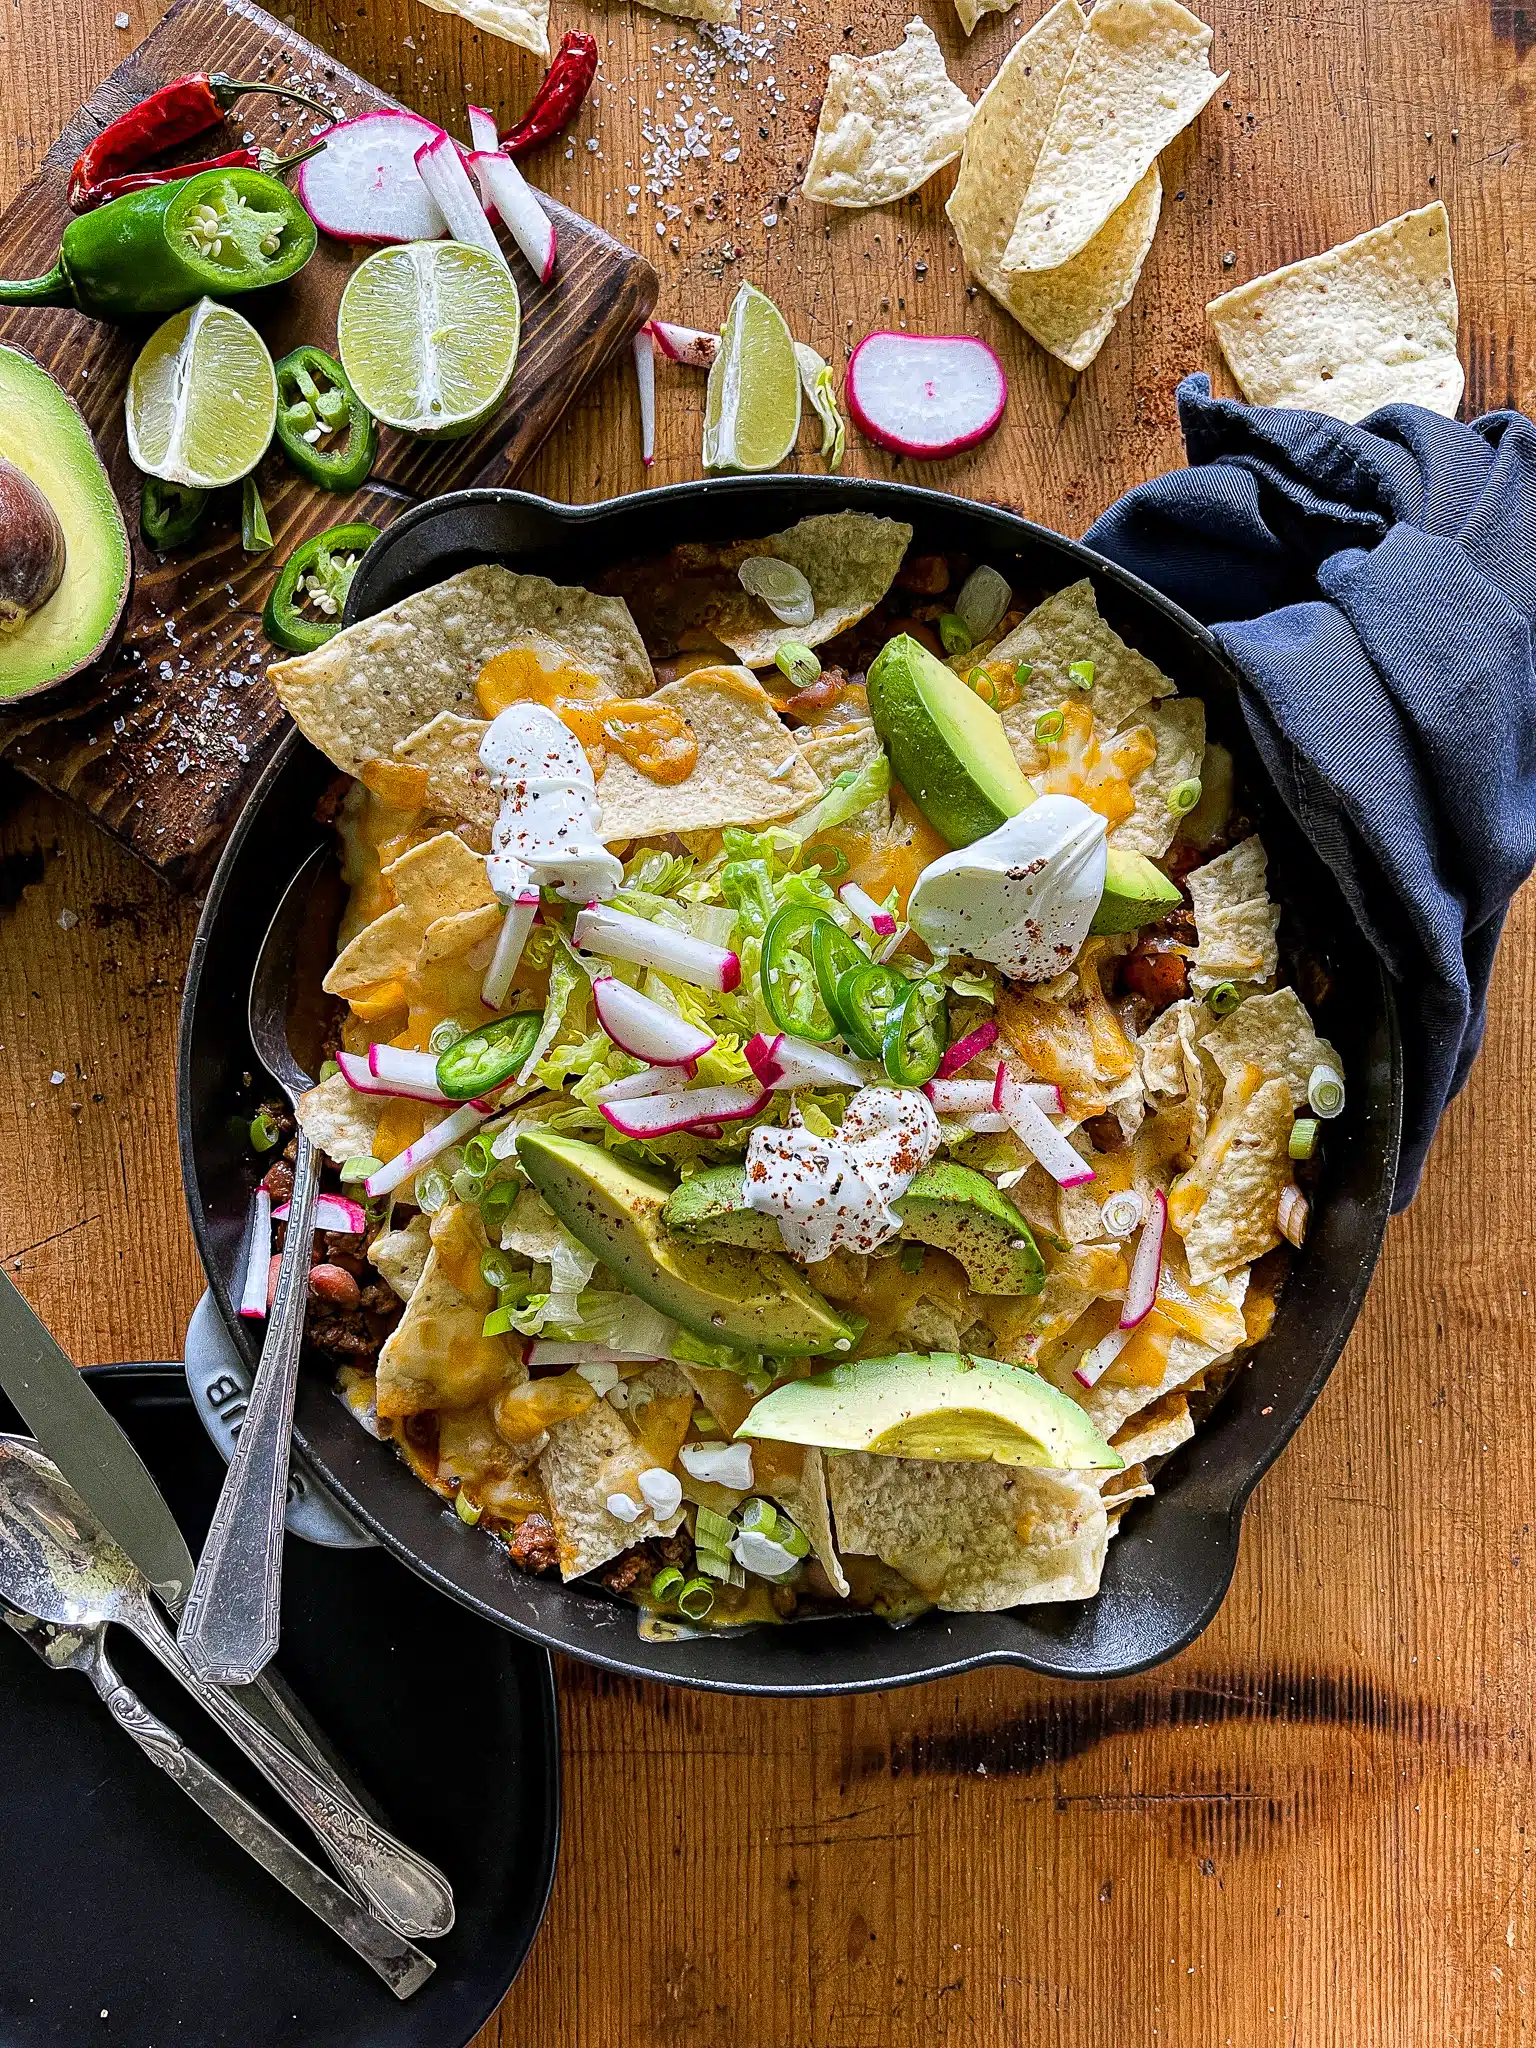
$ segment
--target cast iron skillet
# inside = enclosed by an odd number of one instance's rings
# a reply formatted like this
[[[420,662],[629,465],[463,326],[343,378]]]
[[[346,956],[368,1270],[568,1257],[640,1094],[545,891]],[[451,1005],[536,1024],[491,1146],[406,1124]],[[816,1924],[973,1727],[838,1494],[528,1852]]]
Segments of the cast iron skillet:
[[[297,1433],[308,1456],[387,1546],[453,1597],[550,1647],[617,1671],[711,1689],[786,1694],[872,1690],[1007,1661],[1059,1677],[1114,1678],[1151,1666],[1185,1647],[1210,1621],[1230,1584],[1246,1498],[1311,1406],[1346,1340],[1375,1266],[1389,1205],[1399,1138],[1402,1074],[1393,996],[1326,871],[1267,789],[1241,720],[1232,670],[1208,633],[1182,611],[1090,550],[1003,511],[885,482],[779,477],[690,483],[579,510],[496,489],[456,492],[404,514],[366,556],[350,594],[349,623],[478,561],[499,560],[573,584],[676,543],[764,536],[811,514],[855,508],[910,520],[918,547],[961,549],[997,565],[1026,604],[1088,574],[1107,620],[1207,706],[1211,730],[1234,751],[1270,852],[1270,887],[1285,907],[1281,944],[1305,947],[1333,976],[1321,1027],[1340,1046],[1350,1084],[1347,1112],[1328,1132],[1326,1171],[1306,1249],[1296,1259],[1274,1329],[1195,1439],[1165,1468],[1155,1500],[1133,1507],[1111,1547],[1101,1594],[1089,1603],[980,1615],[931,1614],[899,1631],[862,1614],[684,1644],[638,1641],[633,1611],[601,1591],[521,1575],[491,1543],[464,1530],[386,1448],[365,1436],[317,1377],[301,1386]],[[287,878],[320,834],[311,811],[334,771],[292,732],[251,797],[216,872],[191,958],[180,1035],[180,1135],[186,1191],[204,1265],[235,1339],[253,1352],[252,1328],[232,1313],[230,1293],[256,1169],[243,1135],[256,1065],[244,1026],[245,999],[258,939]]]

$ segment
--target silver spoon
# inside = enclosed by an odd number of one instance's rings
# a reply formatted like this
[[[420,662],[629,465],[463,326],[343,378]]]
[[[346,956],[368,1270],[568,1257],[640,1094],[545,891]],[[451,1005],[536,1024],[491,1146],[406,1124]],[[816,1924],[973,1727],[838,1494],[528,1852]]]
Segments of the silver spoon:
[[[255,1679],[277,1650],[280,1632],[282,1549],[293,1412],[304,1327],[319,1170],[316,1154],[300,1128],[297,1138],[293,1187],[281,1265],[251,1398],[177,1631],[186,1659],[203,1680],[224,1685],[246,1684]],[[328,852],[316,847],[290,881],[263,941],[249,993],[248,1022],[254,1049],[297,1113],[299,1096],[314,1084],[291,1050],[288,1037],[288,1006],[300,944]]]
[[[6,1609],[0,1617],[54,1671],[78,1671],[89,1680],[116,1722],[149,1758],[241,1848],[337,1934],[403,2001],[428,1980],[436,1967],[432,1960],[373,1916],[305,1856],[218,1773],[149,1710],[118,1675],[105,1650],[105,1622],[90,1628],[61,1627]]]
[[[18,1611],[62,1628],[91,1630],[115,1621],[135,1634],[306,1821],[379,1918],[400,1932],[434,1938],[448,1932],[454,1920],[453,1896],[441,1872],[400,1842],[269,1733],[226,1689],[203,1684],[181,1654],[138,1568],[101,1527],[55,1466],[26,1439],[0,1436],[0,1598]]]

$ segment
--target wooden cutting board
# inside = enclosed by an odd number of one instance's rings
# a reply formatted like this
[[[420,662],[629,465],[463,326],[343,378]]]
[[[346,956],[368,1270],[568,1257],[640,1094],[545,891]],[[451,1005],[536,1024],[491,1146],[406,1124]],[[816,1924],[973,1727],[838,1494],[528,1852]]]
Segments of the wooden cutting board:
[[[496,415],[466,439],[434,444],[383,430],[377,468],[361,492],[332,495],[308,484],[275,452],[257,473],[276,545],[270,555],[246,556],[240,545],[237,490],[194,546],[160,560],[138,535],[139,481],[127,454],[122,399],[131,366],[147,331],[116,328],[67,311],[0,307],[0,340],[30,352],[75,399],[95,433],[134,539],[135,583],[120,644],[99,671],[0,716],[0,757],[81,807],[169,880],[187,886],[201,877],[287,724],[263,673],[270,654],[259,613],[279,566],[299,540],[340,522],[365,518],[381,528],[409,504],[464,485],[509,484],[587,379],[627,341],[656,304],[657,279],[649,263],[595,226],[551,201],[559,249],[555,280],[541,288],[520,253],[511,253],[524,313],[517,373]],[[167,80],[196,70],[285,79],[349,114],[399,104],[263,11],[240,0],[180,0],[151,35],[99,88],[50,152],[39,175],[0,220],[0,276],[32,276],[51,265],[69,216],[64,193],[71,164],[98,128]],[[277,357],[303,341],[334,351],[336,310],[355,252],[322,236],[314,258],[288,285],[238,301]],[[263,95],[242,99],[227,124],[180,154],[217,155],[248,135],[283,155],[305,147],[316,121],[305,110]]]

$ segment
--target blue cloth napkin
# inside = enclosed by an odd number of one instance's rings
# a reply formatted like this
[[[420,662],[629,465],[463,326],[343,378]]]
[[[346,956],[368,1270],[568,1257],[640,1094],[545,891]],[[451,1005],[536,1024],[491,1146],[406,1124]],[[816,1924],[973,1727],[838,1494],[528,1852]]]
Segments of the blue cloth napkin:
[[[1087,543],[1145,579],[1210,626],[1245,678],[1241,704],[1254,739],[1290,812],[1333,870],[1366,935],[1397,982],[1406,1053],[1405,1130],[1393,1208],[1412,1199],[1443,1107],[1464,1083],[1482,1040],[1488,980],[1507,905],[1536,862],[1536,427],[1520,413],[1498,412],[1464,425],[1407,404],[1388,405],[1355,426],[1309,412],[1212,400],[1208,377],[1193,374],[1180,385],[1177,399],[1190,467],[1133,489],[1088,530]]]

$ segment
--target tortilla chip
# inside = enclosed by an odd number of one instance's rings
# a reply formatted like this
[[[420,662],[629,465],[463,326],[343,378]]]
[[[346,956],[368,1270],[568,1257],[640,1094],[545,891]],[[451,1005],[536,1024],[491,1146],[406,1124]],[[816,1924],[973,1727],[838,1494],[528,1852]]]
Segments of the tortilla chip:
[[[1278,971],[1277,931],[1281,910],[1266,897],[1214,912],[1198,921],[1200,943],[1194,955],[1192,981],[1195,990],[1203,991],[1225,981],[1268,982]]]
[[[642,4],[656,11],[686,19],[701,20],[716,23],[734,23],[738,18],[738,0],[640,0]]]
[[[1284,267],[1215,298],[1206,309],[1226,360],[1249,403],[1315,410],[1349,423],[1388,403],[1409,402],[1452,417],[1461,399],[1465,378],[1456,354],[1458,309],[1446,210],[1438,199],[1318,255]]]
[[[518,1520],[543,1506],[542,1491],[527,1469],[548,1443],[547,1431],[514,1445],[500,1437],[488,1403],[469,1409],[441,1414],[438,1427],[437,1477],[441,1481],[459,1480],[465,1496],[484,1511],[506,1520]]]
[[[838,1537],[845,1551],[876,1556],[899,1571],[941,1610],[976,1612],[1090,1597],[1097,1591],[1105,1553],[1106,1522],[1096,1474],[956,1461],[907,1460],[849,1451],[827,1457],[829,1493]]]
[[[548,1496],[550,1517],[556,1532],[562,1579],[569,1581],[595,1569],[627,1549],[654,1536],[673,1534],[682,1519],[682,1510],[660,1523],[646,1508],[635,1521],[626,1523],[609,1513],[604,1502],[615,1491],[634,1491],[634,1480],[650,1463],[614,1409],[602,1399],[579,1415],[556,1426],[538,1462],[539,1475]]]
[[[499,1241],[501,1249],[511,1251],[538,1263],[549,1263],[565,1240],[565,1235],[558,1220],[541,1195],[531,1188],[524,1187],[503,1222]]]
[[[1174,0],[1098,0],[1079,42],[1038,153],[1038,162],[1002,260],[1004,270],[1041,272],[1057,269],[1085,247],[1125,203],[1164,149],[1196,116],[1224,80],[1208,68],[1212,31]]]
[[[973,33],[983,14],[988,13],[1006,14],[1016,4],[1018,0],[956,0],[956,12],[968,37]]]
[[[1186,1091],[1179,1030],[1179,1012],[1183,1004],[1175,1003],[1158,1014],[1136,1042],[1137,1057],[1145,1086],[1150,1094],[1177,1097]]]
[[[1180,819],[1169,807],[1169,796],[1180,783],[1199,776],[1205,748],[1205,714],[1203,702],[1194,698],[1178,698],[1146,710],[1141,721],[1152,734],[1157,750],[1155,760],[1131,781],[1136,810],[1107,834],[1107,844],[1114,850],[1139,853],[1155,859],[1166,852],[1178,830]]]
[[[611,749],[598,786],[602,838],[609,843],[654,836],[678,829],[702,830],[729,824],[751,826],[796,814],[821,794],[821,784],[780,719],[771,699],[746,668],[722,667],[696,671],[659,689],[651,701],[675,708],[693,730],[698,750],[696,767],[684,782],[668,785],[647,778]]]
[[[614,696],[647,696],[655,684],[650,662],[628,609],[621,600],[491,565],[477,565],[342,631],[314,652],[276,663],[267,671],[278,696],[305,735],[343,771],[358,776],[370,760],[390,757],[395,746],[444,710],[468,714],[476,708],[475,684],[489,659],[534,633],[552,638],[582,664],[600,675]]]
[[[900,48],[863,57],[832,56],[810,162],[802,188],[807,197],[833,206],[866,207],[887,204],[917,190],[932,174],[959,155],[973,108],[967,96],[949,79],[936,37],[921,17],[907,24]]]
[[[453,832],[442,832],[408,850],[382,871],[395,894],[397,904],[410,912],[424,930],[437,920],[495,904],[485,860]]]
[[[1085,578],[1046,599],[990,651],[989,661],[1030,667],[1016,704],[1003,713],[1003,722],[1015,753],[1025,760],[1035,757],[1034,724],[1039,715],[1086,694],[1068,671],[1074,663],[1093,663],[1093,684],[1087,694],[1097,729],[1110,736],[1120,731],[1144,705],[1174,693],[1174,684],[1152,662],[1128,645],[1100,615],[1091,581]]]
[[[298,1107],[298,1123],[312,1146],[338,1167],[350,1159],[371,1156],[376,1129],[388,1097],[363,1094],[353,1089],[339,1071],[301,1095]]]
[[[424,926],[408,908],[397,904],[364,927],[343,949],[324,976],[321,986],[324,992],[341,998],[363,993],[384,981],[398,981],[413,970]]]
[[[489,721],[442,711],[418,731],[397,742],[392,752],[395,760],[424,769],[427,779],[424,808],[429,814],[488,831],[495,823],[500,801],[479,758],[479,747]]]
[[[859,771],[881,752],[881,742],[871,721],[863,721],[827,731],[804,731],[795,735],[796,742],[808,765],[824,785],[830,785],[841,773]]]
[[[1267,854],[1258,835],[1251,835],[1219,857],[1189,871],[1185,881],[1197,921],[1215,911],[1266,896]]]
[[[448,1280],[435,1247],[430,1252],[401,1319],[382,1346],[378,1364],[378,1413],[387,1419],[436,1410],[471,1407],[526,1376],[517,1351],[505,1338],[481,1336],[484,1309],[474,1306]]]
[[[444,13],[458,15],[479,29],[525,49],[545,63],[551,59],[547,30],[550,0],[427,0],[427,4]]]
[[[810,516],[783,531],[733,549],[734,566],[753,555],[772,556],[796,566],[811,584],[815,605],[813,620],[805,627],[784,625],[735,581],[710,608],[704,623],[749,669],[771,668],[779,646],[790,642],[816,647],[864,617],[889,591],[913,536],[910,524],[879,516],[848,512]]]
[[[1155,1490],[1143,1466],[1136,1462],[1117,1472],[1105,1475],[1099,1484],[1106,1515],[1118,1517],[1118,1512],[1137,1499],[1151,1497]]]
[[[1117,1432],[1113,1445],[1130,1464],[1143,1465],[1153,1458],[1166,1456],[1193,1437],[1195,1428],[1187,1396],[1181,1393],[1172,1393],[1151,1404]]]
[[[1317,1034],[1305,1007],[1293,989],[1286,987],[1271,994],[1252,996],[1205,1034],[1204,1046],[1226,1078],[1246,1064],[1257,1065],[1267,1078],[1284,1080],[1295,1112],[1306,1103],[1309,1078],[1317,1064],[1326,1064],[1342,1072],[1342,1062],[1335,1048]]]
[[[1122,1373],[1116,1364],[1091,1388],[1084,1388],[1073,1371],[1088,1345],[1075,1339],[1072,1346],[1041,1367],[1043,1376],[1082,1407],[1101,1434],[1109,1440],[1122,1433],[1129,1419],[1151,1410],[1226,1356],[1235,1347],[1217,1348],[1182,1331],[1163,1329],[1157,1338],[1148,1327],[1159,1312],[1155,1311],[1143,1328],[1143,1342],[1155,1341],[1162,1355],[1160,1375],[1150,1380],[1139,1373]],[[1245,1270],[1226,1283],[1217,1280],[1214,1288],[1224,1291],[1224,1302],[1229,1311],[1239,1307],[1248,1282]]]
[[[1243,1107],[1229,1131],[1225,1114],[1212,1129],[1196,1166],[1171,1189],[1170,1215],[1184,1218],[1174,1225],[1183,1239],[1191,1282],[1198,1287],[1248,1265],[1281,1241],[1276,1218],[1280,1194],[1293,1176],[1287,1149],[1293,1117],[1290,1089],[1284,1079],[1266,1080]],[[1176,1199],[1179,1191],[1204,1185],[1205,1195],[1189,1216]]]
[[[434,920],[423,936],[416,969],[418,974],[439,963],[447,961],[471,960],[478,947],[488,948],[484,961],[471,961],[478,967],[487,967],[502,925],[504,913],[500,905],[493,901],[474,909],[462,911]]]
[[[408,1301],[422,1275],[430,1249],[430,1221],[424,1214],[416,1214],[406,1226],[391,1229],[380,1234],[368,1248],[367,1259],[402,1301]]]
[[[1077,0],[1057,0],[1057,4],[1019,39],[979,101],[965,139],[958,181],[946,207],[970,271],[1006,311],[1047,350],[1079,372],[1092,362],[1134,290],[1161,214],[1162,185],[1155,161],[1125,200],[1081,252],[1056,269],[1040,273],[1003,270],[1003,260],[1086,19]],[[976,0],[956,0],[969,34],[980,10]]]

